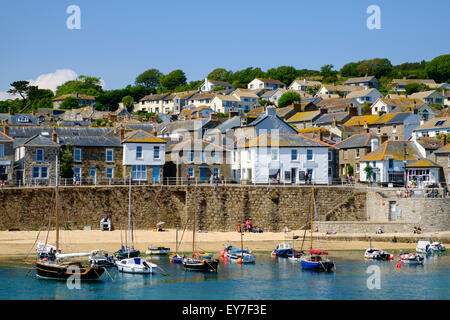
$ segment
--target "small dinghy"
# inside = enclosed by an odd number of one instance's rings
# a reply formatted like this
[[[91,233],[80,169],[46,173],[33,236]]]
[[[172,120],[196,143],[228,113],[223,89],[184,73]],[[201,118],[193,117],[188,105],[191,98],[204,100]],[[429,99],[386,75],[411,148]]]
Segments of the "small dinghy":
[[[299,262],[301,261],[301,257],[305,255],[306,254],[302,251],[295,251],[291,254],[288,254],[288,259],[291,261]]]
[[[399,255],[399,257],[398,261],[402,262],[402,263],[414,265],[421,264],[423,264],[424,260],[424,258],[423,256],[419,254],[409,253],[403,253]]]
[[[288,257],[290,256],[288,255],[293,253],[293,244],[291,243],[281,243],[277,245],[277,246],[272,252],[272,256],[281,257]]]
[[[183,256],[180,256],[182,255],[176,254],[174,253],[170,258],[170,262],[176,264],[182,264],[183,260],[187,257]]]
[[[446,251],[446,249],[444,245],[440,242],[432,242],[430,246],[431,252],[436,253],[442,252]]]
[[[117,268],[119,272],[137,274],[150,274],[155,272],[158,267],[157,265],[149,262],[144,259],[140,258],[131,258],[127,259],[124,259],[118,262],[117,263]]]
[[[243,259],[239,262],[244,263],[255,263],[256,261],[256,256],[252,254],[249,250],[242,250],[230,245],[225,248],[225,250],[224,257],[225,257],[231,262],[238,262],[238,259]]]
[[[394,260],[394,256],[391,254],[382,250],[374,248],[369,248],[365,251],[364,256],[364,258],[367,259],[373,260],[390,261]]]
[[[113,256],[108,254],[109,253],[103,250],[92,250],[89,257],[89,263],[94,266],[98,266],[105,267],[105,268],[112,267],[116,265],[116,262]]]
[[[334,262],[330,261],[327,256],[329,252],[323,251],[310,249],[310,255],[303,255],[300,259],[301,265],[303,269],[318,271],[332,272],[334,268]]]
[[[218,264],[219,264],[219,260],[215,259],[216,260],[210,260],[191,258],[185,258],[182,263],[185,269],[185,270],[198,271],[204,271],[217,272]]]
[[[146,250],[146,254],[151,255],[156,255],[160,256],[167,255],[170,253],[170,248],[162,247],[149,246],[147,252]]]

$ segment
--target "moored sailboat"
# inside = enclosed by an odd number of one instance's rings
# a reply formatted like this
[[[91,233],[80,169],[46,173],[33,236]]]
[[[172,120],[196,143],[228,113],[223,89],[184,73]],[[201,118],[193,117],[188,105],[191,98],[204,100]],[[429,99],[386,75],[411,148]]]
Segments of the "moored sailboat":
[[[300,259],[301,265],[303,269],[318,271],[324,271],[329,272],[333,271],[334,267],[335,267],[334,262],[330,261],[328,257],[328,252],[319,250],[313,250],[312,246],[313,238],[312,240],[313,226],[313,211],[315,207],[314,194],[314,186],[312,189],[310,224],[311,226],[310,243],[310,247],[309,254],[301,256]]]
[[[64,262],[63,259],[89,256],[91,253],[82,253],[62,254],[59,245],[59,235],[58,194],[58,178],[59,174],[58,169],[58,156],[56,159],[56,173],[55,196],[55,217],[56,239],[56,245],[54,246],[44,243],[38,243],[36,267],[36,275],[38,278],[58,280],[65,280],[73,276],[77,277],[81,280],[95,280],[100,278],[105,271],[104,267],[92,265],[88,266],[84,265],[79,262]]]

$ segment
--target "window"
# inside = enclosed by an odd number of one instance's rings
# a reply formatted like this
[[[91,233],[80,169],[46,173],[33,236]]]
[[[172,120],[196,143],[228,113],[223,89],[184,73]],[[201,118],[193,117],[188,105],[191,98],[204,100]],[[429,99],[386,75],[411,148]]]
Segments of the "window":
[[[33,167],[32,170],[32,178],[35,179],[47,179],[48,177],[48,168],[46,167]]]
[[[154,149],[154,159],[160,159],[160,148],[159,146],[155,146]]]
[[[380,134],[381,132],[381,128],[379,125],[377,128],[377,134]]]
[[[0,159],[3,158],[4,158],[4,146],[2,143],[0,146]]]
[[[360,158],[360,149],[357,148],[355,151],[356,151],[356,158]]]
[[[332,151],[328,151],[328,161],[331,162],[333,157],[333,155]]]
[[[74,176],[78,176],[81,177],[81,168],[79,167],[74,167]]]
[[[393,170],[394,168],[394,159],[389,159],[389,170]]]
[[[137,146],[136,149],[136,159],[141,159],[143,158],[142,151],[142,146]]]
[[[96,169],[97,168],[94,167],[90,168],[90,177],[96,177]]]
[[[219,168],[213,168],[213,176],[217,176],[218,178],[219,174]]]
[[[278,149],[271,149],[271,160],[274,161],[278,160]]]
[[[106,149],[106,162],[113,162],[114,160],[114,150],[112,149]]]
[[[146,166],[144,165],[133,165],[132,168],[132,179],[135,180],[146,180]]]
[[[111,179],[114,177],[114,168],[109,167],[107,168],[106,169],[106,178]]]
[[[216,151],[212,151],[211,154],[213,163],[219,163],[219,155],[220,154],[216,153]]]
[[[190,167],[188,169],[187,167],[187,172],[189,176],[190,177],[192,177],[190,178],[194,177],[194,168]]]
[[[307,149],[307,161],[312,161],[313,159],[313,150],[311,149]]]
[[[36,152],[36,161],[39,162],[43,162],[44,158],[44,150],[42,149],[37,149]]]
[[[188,160],[189,162],[193,162],[194,160],[194,152],[192,151],[189,152]]]
[[[75,149],[74,152],[74,161],[77,162],[81,162],[82,156],[82,150],[80,149]]]
[[[298,159],[298,153],[296,149],[292,149],[291,152],[291,160],[293,161],[297,161]]]

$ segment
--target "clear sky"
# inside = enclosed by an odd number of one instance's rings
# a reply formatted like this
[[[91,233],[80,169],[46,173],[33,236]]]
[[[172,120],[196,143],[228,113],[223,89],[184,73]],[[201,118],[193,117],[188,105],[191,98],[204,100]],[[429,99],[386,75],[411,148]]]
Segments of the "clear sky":
[[[0,52],[0,91],[6,91],[12,81],[36,79],[43,74],[53,73],[61,69],[73,70],[76,74],[102,77],[108,89],[117,89],[133,83],[137,75],[149,68],[156,68],[165,74],[177,68],[184,70],[189,81],[202,79],[215,68],[222,67],[234,71],[251,66],[266,69],[283,65],[291,65],[297,68],[319,69],[322,65],[333,64],[337,70],[348,62],[378,57],[390,59],[393,64],[430,60],[439,55],[450,53],[449,20],[450,0],[419,1],[413,0],[325,0],[317,1],[295,0],[274,1],[262,0],[229,0],[225,1],[209,0],[132,0],[128,1],[102,0],[55,0],[49,1],[9,0],[0,2],[0,37],[2,45]],[[378,5],[381,10],[381,30],[369,30],[365,24],[369,15],[365,12],[369,5]],[[67,6],[77,4],[81,10],[81,30],[69,30],[66,26],[66,21],[70,14],[66,13]]]

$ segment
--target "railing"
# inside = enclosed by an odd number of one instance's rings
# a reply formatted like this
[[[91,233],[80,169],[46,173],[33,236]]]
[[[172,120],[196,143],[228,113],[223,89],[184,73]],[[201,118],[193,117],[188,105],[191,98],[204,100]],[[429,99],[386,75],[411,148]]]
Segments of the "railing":
[[[215,179],[194,177],[187,179],[187,177],[165,177],[158,180],[132,180],[130,184],[135,185],[178,186],[206,186],[215,187],[219,186],[248,187],[262,186],[273,187],[294,187],[317,186],[327,186],[341,188],[353,188],[356,190],[362,190],[379,191],[389,195],[389,197],[406,198],[444,198],[448,196],[446,188],[406,188],[402,185],[391,185],[387,187],[374,183],[364,183],[334,179],[318,180],[312,179],[311,182],[303,180],[298,180],[294,182],[284,181],[278,181],[275,179],[269,179],[266,181],[258,181],[255,183],[246,180],[238,181],[231,179]],[[126,186],[130,183],[129,178],[89,178],[76,179],[70,178],[59,178],[59,186],[66,187],[97,186]],[[5,185],[0,186],[2,188],[19,187],[23,188],[30,187],[34,188],[39,187],[54,187],[57,180],[53,179],[36,179],[26,180],[22,183],[8,181]]]

